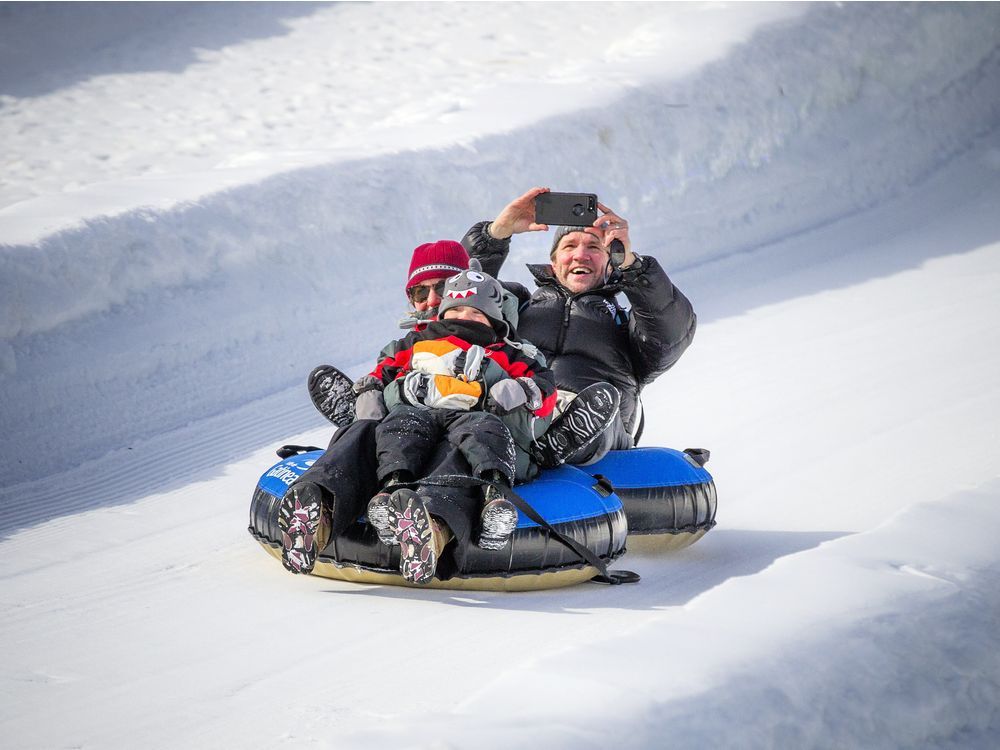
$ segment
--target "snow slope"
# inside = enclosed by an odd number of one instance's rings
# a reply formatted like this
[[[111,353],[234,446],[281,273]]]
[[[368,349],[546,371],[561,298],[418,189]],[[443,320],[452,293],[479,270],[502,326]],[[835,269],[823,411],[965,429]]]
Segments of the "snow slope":
[[[378,5],[0,5],[0,131],[5,146],[0,223],[0,469],[0,732],[6,747],[373,747],[505,747],[995,747],[1000,739],[1000,554],[1000,464],[996,426],[1000,410],[1000,7],[993,4],[623,5],[567,35],[566,14],[593,12],[594,5]],[[632,221],[637,249],[658,256],[695,304],[702,325],[681,364],[646,390],[647,444],[709,446],[720,495],[719,526],[692,548],[668,557],[637,544],[619,565],[642,573],[640,585],[512,594],[459,594],[292,578],[245,534],[250,491],[282,442],[324,443],[329,435],[301,386],[308,369],[326,359],[360,370],[393,330],[409,248],[420,241],[459,234],[532,184],[595,191]],[[545,237],[518,237],[509,275],[524,280],[521,263],[544,255]]]

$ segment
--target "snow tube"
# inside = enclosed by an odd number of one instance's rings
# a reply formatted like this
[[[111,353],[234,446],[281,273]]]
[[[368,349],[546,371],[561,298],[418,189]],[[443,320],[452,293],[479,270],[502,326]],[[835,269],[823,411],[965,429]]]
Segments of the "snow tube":
[[[447,552],[438,565],[439,576],[426,586],[434,588],[519,591],[566,586],[588,581],[600,572],[551,534],[522,514],[509,546],[498,552],[471,547],[462,570],[449,570]],[[517,487],[518,493],[560,534],[574,538],[607,564],[624,553],[628,521],[620,500],[605,484],[573,466],[545,472],[532,483]],[[374,529],[362,518],[337,537],[331,539],[319,553],[312,574],[333,579],[384,584],[407,585],[398,572],[399,548],[381,544]],[[322,450],[285,458],[262,475],[251,502],[249,531],[271,554],[280,559],[280,533],[277,522],[277,508],[287,488],[322,454]]]
[[[582,468],[592,475],[606,479],[614,488],[624,507],[628,520],[630,548],[663,551],[680,549],[694,543],[715,526],[717,496],[713,477],[704,467],[710,453],[704,449],[688,449],[681,451],[659,447],[651,447],[611,452],[600,461]]]
[[[703,467],[708,451],[646,448],[612,452],[599,462],[586,467],[566,466],[542,472],[538,479],[515,489],[559,534],[572,537],[607,563],[624,554],[627,535],[631,546],[661,550],[682,548],[696,541],[715,525],[716,495],[712,477]],[[593,578],[599,571],[541,527],[521,514],[509,548],[494,552],[471,548],[463,569],[450,571],[444,555],[431,587],[476,590],[529,590],[573,585]],[[362,518],[338,537],[330,540],[320,552],[312,574],[335,579],[373,583],[406,585],[398,572],[399,550],[379,543],[376,532]],[[280,559],[280,534],[277,523],[277,508],[286,490],[323,453],[319,450],[285,458],[262,475],[251,502],[249,531],[271,554]]]

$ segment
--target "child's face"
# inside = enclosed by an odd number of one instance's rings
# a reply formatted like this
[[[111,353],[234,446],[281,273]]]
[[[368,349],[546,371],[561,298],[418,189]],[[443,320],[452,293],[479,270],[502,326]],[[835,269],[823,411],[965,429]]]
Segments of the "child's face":
[[[456,306],[445,311],[443,315],[443,319],[454,319],[479,322],[487,326],[492,327],[490,320],[480,311],[475,308],[467,306]]]

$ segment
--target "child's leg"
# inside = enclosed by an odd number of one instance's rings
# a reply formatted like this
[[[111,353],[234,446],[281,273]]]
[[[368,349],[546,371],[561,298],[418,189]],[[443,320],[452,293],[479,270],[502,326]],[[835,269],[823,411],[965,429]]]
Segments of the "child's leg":
[[[366,513],[369,524],[376,529],[381,543],[392,546],[398,544],[390,513],[390,500],[393,492],[422,475],[439,441],[442,429],[440,418],[432,410],[403,405],[394,408],[377,426],[375,436],[375,451],[377,459],[377,475],[380,488],[369,500]]]
[[[448,441],[457,448],[469,463],[474,478],[493,479],[494,472],[508,487],[513,485],[515,472],[515,444],[509,430],[497,416],[486,412],[456,412],[449,416],[446,423]]]
[[[403,471],[414,477],[421,476],[440,439],[443,429],[439,413],[430,409],[401,405],[396,407],[381,421],[376,429],[376,451],[378,462],[378,479],[383,484],[394,472]]]
[[[312,483],[322,488],[324,509],[330,512],[330,537],[338,536],[365,512],[365,503],[380,487],[377,476],[376,449],[375,436],[377,424],[372,420],[359,420],[336,432],[327,449],[303,475],[297,480],[296,484]]]
[[[471,467],[473,476],[490,482],[484,489],[484,498],[480,514],[479,533],[476,542],[482,549],[499,550],[504,548],[517,525],[518,517],[516,508],[504,495],[513,486],[515,470],[515,443],[507,427],[497,416],[484,412],[469,412],[451,420],[448,425],[448,440],[463,453]]]

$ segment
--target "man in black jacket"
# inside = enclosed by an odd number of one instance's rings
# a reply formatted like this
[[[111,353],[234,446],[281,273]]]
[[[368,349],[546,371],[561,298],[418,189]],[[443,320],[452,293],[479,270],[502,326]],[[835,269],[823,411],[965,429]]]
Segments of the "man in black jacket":
[[[640,390],[676,363],[691,342],[696,328],[696,317],[689,301],[673,284],[655,258],[635,254],[630,245],[628,222],[599,202],[602,214],[592,227],[559,227],[555,234],[549,264],[527,266],[538,284],[533,293],[519,283],[504,283],[521,301],[519,333],[539,348],[556,377],[557,386],[569,396],[596,382],[609,382],[621,392],[620,415],[601,439],[567,461],[576,464],[593,463],[612,449],[632,448],[641,424]],[[534,188],[507,205],[494,220],[476,223],[461,240],[471,257],[478,258],[485,273],[497,277],[509,252],[511,235],[531,231],[546,231],[549,227],[535,222],[534,200],[549,188]],[[618,267],[612,266],[610,248],[615,239],[624,246],[624,258]],[[624,308],[616,298],[622,292],[630,305]]]

